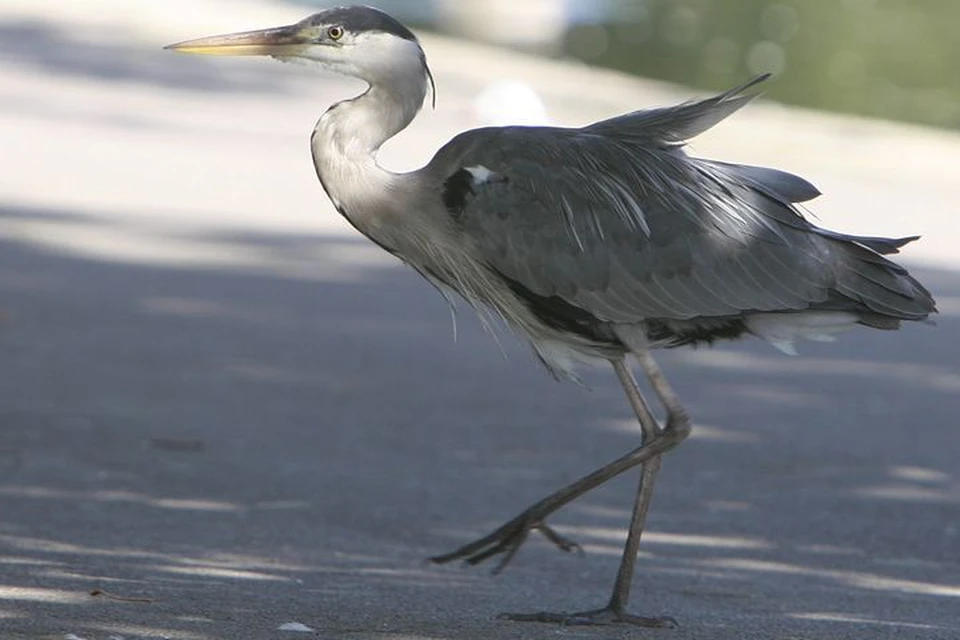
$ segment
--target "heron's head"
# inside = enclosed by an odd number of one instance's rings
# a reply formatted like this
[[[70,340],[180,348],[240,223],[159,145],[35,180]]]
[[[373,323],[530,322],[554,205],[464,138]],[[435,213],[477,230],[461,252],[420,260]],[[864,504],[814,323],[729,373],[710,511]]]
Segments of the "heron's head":
[[[280,27],[201,38],[170,45],[165,48],[186,53],[238,56],[269,56],[281,60],[302,60],[314,62],[332,71],[360,78],[374,84],[396,76],[411,73],[432,81],[423,51],[415,35],[402,24],[384,12],[365,6],[333,7],[294,24]]]

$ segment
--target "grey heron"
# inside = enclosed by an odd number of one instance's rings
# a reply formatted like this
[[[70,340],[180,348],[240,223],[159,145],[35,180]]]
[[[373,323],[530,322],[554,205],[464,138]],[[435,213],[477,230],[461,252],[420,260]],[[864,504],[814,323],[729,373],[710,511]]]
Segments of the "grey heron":
[[[533,530],[564,551],[578,546],[545,523],[562,506],[630,468],[642,468],[623,554],[610,601],[600,609],[575,613],[507,614],[510,619],[589,624],[628,623],[654,627],[675,625],[671,618],[634,616],[626,611],[638,548],[662,455],[677,446],[692,430],[689,417],[652,357],[650,350],[754,335],[789,353],[798,338],[822,340],[857,325],[892,331],[904,321],[922,321],[937,310],[931,294],[901,266],[885,258],[916,237],[895,239],[841,234],[817,227],[805,219],[796,205],[820,195],[816,188],[800,177],[774,169],[726,163],[690,156],[683,145],[751,101],[748,91],[766,76],[714,97],[667,108],[637,111],[578,128],[508,126],[470,130],[455,136],[423,169],[399,174],[384,169],[376,161],[379,147],[410,124],[422,107],[433,80],[416,35],[389,15],[369,7],[340,7],[323,11],[289,26],[189,40],[167,48],[187,53],[270,56],[282,60],[301,59],[367,82],[363,94],[332,106],[320,117],[310,139],[316,174],[335,208],[365,236],[413,268],[444,293],[455,292],[479,311],[498,316],[528,339],[540,361],[558,378],[575,378],[576,363],[600,359],[611,363],[641,428],[638,448],[536,503],[488,535],[432,560],[440,564],[461,559],[472,565],[499,556],[498,571],[508,563]],[[639,364],[666,415],[662,424],[657,421],[626,362],[629,355]]]

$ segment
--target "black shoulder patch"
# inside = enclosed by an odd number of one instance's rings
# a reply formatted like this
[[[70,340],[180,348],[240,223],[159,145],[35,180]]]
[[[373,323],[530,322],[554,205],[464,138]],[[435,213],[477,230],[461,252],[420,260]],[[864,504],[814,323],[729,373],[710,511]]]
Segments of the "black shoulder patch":
[[[458,218],[468,204],[468,196],[477,195],[477,189],[491,184],[506,184],[510,182],[508,177],[478,165],[471,168],[461,168],[446,179],[442,194],[442,200],[447,210],[454,218]],[[479,180],[478,175],[475,171],[481,172]]]
[[[442,200],[448,212],[456,218],[462,213],[466,205],[468,195],[475,194],[474,187],[474,177],[472,173],[465,168],[461,168],[450,176],[444,183],[444,188],[442,194]]]
[[[311,25],[325,25],[336,24],[351,32],[358,33],[375,31],[387,33],[410,41],[417,42],[416,36],[404,25],[389,15],[373,7],[361,6],[343,6],[329,9],[313,15],[304,21]]]

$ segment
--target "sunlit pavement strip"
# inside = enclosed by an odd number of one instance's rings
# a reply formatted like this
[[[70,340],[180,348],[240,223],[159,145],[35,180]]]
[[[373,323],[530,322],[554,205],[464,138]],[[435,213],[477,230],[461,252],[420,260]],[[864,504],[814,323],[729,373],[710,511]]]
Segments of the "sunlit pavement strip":
[[[294,21],[310,9],[279,3],[214,0],[197,2],[101,1],[93,12],[86,3],[65,3],[54,13],[26,0],[8,0],[0,10],[4,23],[51,30],[58,49],[42,56],[77,57],[73,70],[56,74],[17,50],[30,50],[29,36],[6,47],[8,62],[0,71],[5,98],[0,127],[6,148],[18,151],[0,174],[0,198],[5,206],[88,212],[101,223],[81,234],[70,220],[3,219],[0,234],[63,247],[71,251],[165,264],[241,263],[258,258],[184,236],[198,229],[247,229],[354,234],[329,205],[313,174],[306,142],[314,121],[331,102],[357,93],[360,85],[298,65],[281,65],[271,60],[207,60],[160,51],[161,45],[189,36]],[[778,166],[808,176],[826,195],[809,206],[821,223],[839,230],[893,236],[921,233],[924,239],[906,249],[909,261],[960,266],[953,241],[958,232],[952,204],[960,200],[960,185],[953,166],[960,153],[960,135],[945,132],[820,114],[756,103],[693,142],[694,152],[727,160]],[[694,92],[580,67],[542,61],[425,35],[425,46],[438,84],[438,110],[425,109],[412,128],[385,149],[382,161],[393,169],[410,169],[426,162],[436,148],[460,130],[481,124],[474,103],[484,90],[504,78],[526,83],[540,94],[553,121],[574,126],[628,110],[689,99]]]

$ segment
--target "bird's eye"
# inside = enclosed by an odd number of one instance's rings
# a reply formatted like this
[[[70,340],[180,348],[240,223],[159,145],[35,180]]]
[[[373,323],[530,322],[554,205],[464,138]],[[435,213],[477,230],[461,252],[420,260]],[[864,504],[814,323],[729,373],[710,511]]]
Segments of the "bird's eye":
[[[327,29],[327,34],[330,39],[336,41],[340,40],[344,35],[344,31],[343,27],[339,26],[332,26]]]

